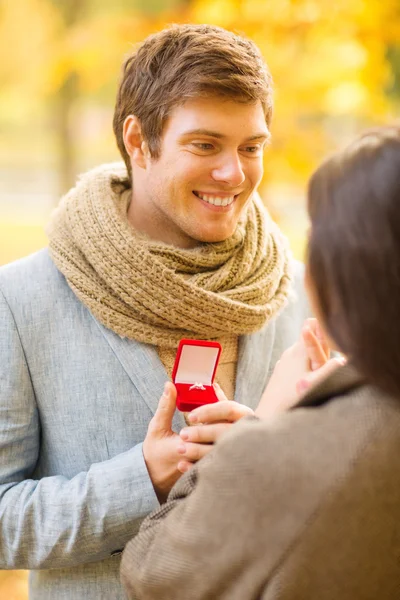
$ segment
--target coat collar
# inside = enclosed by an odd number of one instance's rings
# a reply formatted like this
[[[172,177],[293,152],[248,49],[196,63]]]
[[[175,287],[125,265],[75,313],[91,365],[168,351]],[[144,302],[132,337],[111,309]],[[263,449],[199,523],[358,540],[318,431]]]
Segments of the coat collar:
[[[292,407],[294,409],[299,407],[318,406],[322,404],[334,396],[340,395],[360,386],[365,384],[365,379],[359,373],[352,364],[347,363],[345,366],[340,367],[315,386],[301,398],[297,404]]]

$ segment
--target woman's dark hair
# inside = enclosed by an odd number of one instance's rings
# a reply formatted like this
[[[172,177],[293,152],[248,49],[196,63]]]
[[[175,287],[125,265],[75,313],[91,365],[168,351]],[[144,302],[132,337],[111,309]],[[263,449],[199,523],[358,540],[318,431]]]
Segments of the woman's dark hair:
[[[343,151],[324,162],[311,177],[308,192],[308,208],[311,221],[311,228],[308,246],[308,270],[326,329],[339,348],[348,355],[355,366],[369,381],[389,393],[400,397],[400,127],[386,127],[367,132]]]

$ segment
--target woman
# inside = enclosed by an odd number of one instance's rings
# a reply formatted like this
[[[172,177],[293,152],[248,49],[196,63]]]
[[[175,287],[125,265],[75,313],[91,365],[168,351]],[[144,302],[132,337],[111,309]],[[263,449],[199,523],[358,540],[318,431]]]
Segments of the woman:
[[[292,390],[307,387],[308,374],[299,380],[296,352],[288,352],[281,360],[256,412],[257,417],[246,417],[226,434],[213,451],[181,478],[172,491],[167,503],[145,521],[137,537],[128,544],[122,560],[122,578],[131,599],[199,600],[304,599],[311,600],[393,600],[400,597],[400,327],[398,312],[400,305],[400,129],[392,127],[366,133],[344,151],[329,159],[314,173],[309,186],[308,203],[311,222],[306,279],[310,300],[322,327],[334,346],[348,357],[348,365],[338,367],[298,399]],[[283,407],[297,401],[294,409],[271,416],[270,404],[276,401],[278,389]]]

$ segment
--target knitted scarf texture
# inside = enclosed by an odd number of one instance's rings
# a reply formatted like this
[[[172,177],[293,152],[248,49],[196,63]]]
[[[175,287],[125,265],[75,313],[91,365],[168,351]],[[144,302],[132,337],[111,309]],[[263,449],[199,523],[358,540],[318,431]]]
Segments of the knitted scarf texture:
[[[82,176],[77,185],[62,200],[53,214],[48,229],[52,259],[78,298],[101,323],[121,336],[162,347],[175,350],[181,338],[216,340],[256,332],[282,309],[287,300],[291,280],[289,252],[286,240],[269,217],[256,194],[250,202],[233,235],[225,241],[214,243],[200,243],[195,249],[183,249],[151,240],[134,230],[127,218],[130,194],[125,192],[129,187],[125,166],[121,163],[100,166]]]

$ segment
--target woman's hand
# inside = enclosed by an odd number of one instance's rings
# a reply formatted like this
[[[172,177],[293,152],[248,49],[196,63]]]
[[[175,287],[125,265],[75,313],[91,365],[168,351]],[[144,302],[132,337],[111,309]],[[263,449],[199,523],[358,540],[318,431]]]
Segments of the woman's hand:
[[[193,452],[192,448],[197,446],[198,449],[204,449],[204,445],[209,450],[230,428],[235,422],[246,416],[254,414],[253,410],[246,406],[234,401],[229,401],[221,388],[218,384],[214,383],[214,389],[219,402],[201,406],[192,411],[187,417],[191,426],[183,428],[180,432],[182,443],[179,450],[182,454],[182,459],[178,466],[179,471],[184,472],[190,469],[192,465],[190,461],[192,459],[186,457],[186,453]]]
[[[267,418],[275,414],[286,410],[296,404],[305,389],[313,383],[313,379],[308,374],[321,372],[320,378],[323,378],[325,371],[329,371],[341,364],[338,359],[329,359],[330,351],[322,332],[316,319],[307,319],[301,334],[300,340],[285,351],[277,364],[255,413],[259,418]]]

